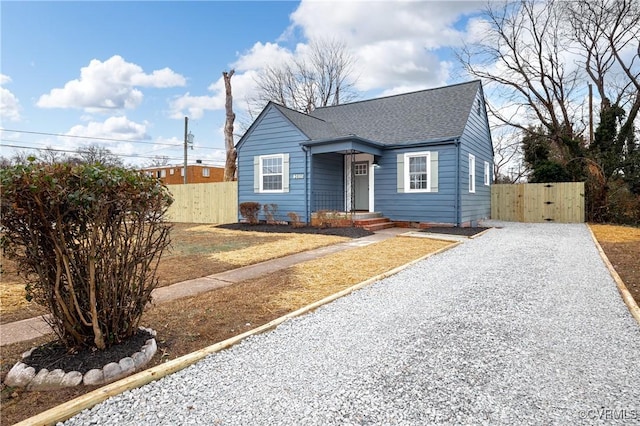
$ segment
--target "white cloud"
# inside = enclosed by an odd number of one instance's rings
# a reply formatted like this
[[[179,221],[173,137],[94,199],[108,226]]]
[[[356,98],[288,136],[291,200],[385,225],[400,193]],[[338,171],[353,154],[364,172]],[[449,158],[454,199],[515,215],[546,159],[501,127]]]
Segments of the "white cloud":
[[[103,121],[90,121],[85,125],[75,125],[63,136],[58,137],[55,148],[71,151],[75,151],[91,145],[97,145],[107,149],[114,154],[120,156],[124,156],[123,160],[128,163],[138,163],[133,157],[141,153],[145,153],[154,149],[155,145],[141,145],[133,141],[150,140],[151,138],[147,131],[149,125],[147,122],[139,123],[129,120],[126,116],[112,116]],[[105,139],[118,139],[116,140],[103,140]]]
[[[186,116],[192,119],[201,119],[206,111],[224,110],[226,97],[223,77],[221,75],[219,79],[209,85],[208,90],[213,93],[210,95],[194,96],[189,93],[176,97],[170,101],[170,109],[169,114],[171,118],[177,119],[181,119]],[[243,73],[236,72],[232,77],[231,81],[234,110],[237,114],[246,108],[244,101],[250,93],[254,90],[257,71],[253,70],[248,70]]]
[[[233,68],[240,72],[252,70],[261,69],[268,65],[272,65],[286,62],[293,57],[292,52],[276,43],[266,43],[256,42],[250,50],[245,53],[238,55],[238,60],[233,64]]]
[[[437,86],[446,84],[449,74],[449,64],[440,60],[436,54],[426,51],[411,41],[392,40],[379,42],[365,46],[358,51],[359,61],[368,65],[359,74],[356,87],[363,91],[379,89],[383,88],[388,92],[399,93],[401,88],[410,88],[414,89]]]
[[[52,89],[49,94],[42,95],[36,105],[43,108],[80,108],[90,112],[118,109],[130,109],[139,106],[143,98],[143,94],[137,87],[147,87],[162,88],[183,86],[187,83],[184,77],[167,68],[154,71],[150,74],[146,74],[141,67],[133,63],[127,62],[120,56],[116,55],[103,62],[96,59],[92,60],[88,66],[81,68],[80,77],[66,83],[64,87]]]
[[[277,66],[296,58],[303,58],[309,52],[309,43],[300,43],[288,49],[285,44],[296,32],[304,34],[308,42],[330,38],[343,41],[355,58],[354,76],[358,77],[356,88],[361,91],[375,91],[384,95],[416,90],[443,85],[449,82],[453,65],[450,60],[440,58],[437,49],[460,45],[465,35],[453,27],[463,15],[478,12],[478,2],[421,2],[405,1],[345,2],[307,1],[303,0],[290,17],[292,23],[280,39],[281,44],[270,42],[257,42],[247,51],[238,53],[236,61],[230,65],[237,71],[232,80],[235,113],[240,114],[247,110],[247,99],[252,97],[257,74],[267,66]],[[170,117],[180,119],[186,115],[196,119],[201,118],[207,110],[224,110],[224,85],[221,77],[208,87],[210,95],[196,96],[189,93],[173,99],[170,104]]]
[[[362,91],[381,90],[385,93],[398,93],[406,89],[415,90],[446,84],[450,77],[451,62],[438,57],[436,50],[443,48],[460,46],[465,35],[453,27],[464,15],[478,12],[478,2],[415,2],[411,1],[389,2],[346,2],[342,3],[309,1],[303,0],[297,10],[291,15],[292,25],[289,32],[299,28],[310,41],[331,37],[344,41],[355,55],[358,79],[357,88]]]
[[[359,1],[338,3],[330,2],[307,1],[303,0],[298,9],[291,14],[292,26],[300,28],[306,37],[311,40],[325,38],[329,36],[346,41],[349,46],[358,47],[382,41],[395,40],[421,40],[422,45],[429,48],[436,48],[453,44],[458,42],[460,35],[452,26],[462,14],[477,11],[479,3],[473,2],[432,1],[428,2],[400,1],[379,1],[369,2]]]
[[[137,123],[128,119],[126,116],[114,116],[107,119],[103,122],[92,121],[85,125],[76,125],[69,130],[65,135],[72,136],[90,137],[128,140],[143,140],[151,138],[147,133],[147,129],[148,123]]]
[[[15,122],[22,120],[20,112],[22,108],[18,99],[11,91],[3,87],[0,87],[0,119]],[[11,83],[12,79],[8,76],[0,73],[0,85]]]
[[[186,94],[175,98],[170,102],[170,118],[179,119],[187,116],[193,119],[200,119],[204,114],[205,110],[215,110],[224,108],[224,100],[216,96],[192,96],[188,91]]]

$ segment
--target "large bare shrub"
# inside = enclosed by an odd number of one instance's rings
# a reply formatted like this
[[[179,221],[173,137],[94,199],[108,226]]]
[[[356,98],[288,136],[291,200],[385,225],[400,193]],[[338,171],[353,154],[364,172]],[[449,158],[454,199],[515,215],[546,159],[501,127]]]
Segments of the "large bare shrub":
[[[121,342],[136,333],[143,310],[151,298],[151,292],[157,284],[156,272],[160,256],[169,243],[170,225],[164,221],[164,215],[172,200],[165,187],[157,180],[133,170],[96,164],[45,164],[33,162],[0,170],[2,219],[2,246],[7,256],[16,260],[20,273],[26,280],[27,297],[48,308],[53,316],[49,323],[61,340],[69,347],[95,347],[101,350]]]

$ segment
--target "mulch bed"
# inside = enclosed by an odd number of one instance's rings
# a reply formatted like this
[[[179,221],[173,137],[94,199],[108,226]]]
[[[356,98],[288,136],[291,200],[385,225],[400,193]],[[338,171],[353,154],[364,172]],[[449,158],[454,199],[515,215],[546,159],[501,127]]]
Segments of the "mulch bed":
[[[230,223],[216,226],[225,229],[244,231],[251,231],[273,233],[303,233],[341,236],[351,238],[358,238],[374,234],[375,233],[358,227],[331,227],[323,228],[307,226],[299,227],[294,227],[289,225],[260,223],[253,225],[246,223]],[[491,228],[485,227],[431,227],[420,230],[420,232],[446,234],[464,236],[472,236]]]
[[[128,357],[139,351],[145,344],[147,340],[153,338],[152,334],[145,330],[140,329],[134,336],[119,344],[114,345],[104,350],[99,350],[91,348],[85,348],[78,350],[71,350],[67,348],[59,341],[54,341],[38,347],[26,358],[22,361],[27,365],[33,367],[37,371],[45,368],[50,371],[56,369],[60,369],[66,372],[77,371],[84,374],[92,369],[100,369],[109,363],[113,362],[117,363],[123,358]]]
[[[421,230],[420,232],[431,233],[447,234],[454,235],[465,236],[469,237],[475,235],[488,229],[491,229],[488,227],[430,227]]]
[[[253,225],[245,223],[233,223],[229,224],[218,225],[217,227],[225,229],[243,231],[249,231],[273,233],[297,233],[316,234],[341,236],[349,238],[360,238],[374,234],[373,232],[357,227],[331,227],[323,228],[307,226],[299,227],[294,227],[290,225],[274,224],[270,224],[262,223]]]

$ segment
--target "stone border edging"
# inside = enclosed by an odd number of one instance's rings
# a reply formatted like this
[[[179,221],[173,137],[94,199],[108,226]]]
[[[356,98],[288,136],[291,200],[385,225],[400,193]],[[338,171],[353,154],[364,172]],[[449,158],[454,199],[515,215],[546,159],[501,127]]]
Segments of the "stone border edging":
[[[631,294],[626,285],[617,272],[611,263],[594,234],[589,224],[585,224],[587,227],[598,251],[600,255],[616,284],[620,294],[623,300],[627,306],[631,314],[640,326],[640,308]]]
[[[108,363],[99,369],[92,369],[83,374],[78,371],[70,371],[66,372],[61,369],[50,370],[43,368],[36,372],[35,368],[28,365],[23,362],[37,348],[34,347],[22,354],[22,359],[13,366],[4,379],[4,383],[9,386],[23,387],[30,391],[51,391],[69,387],[99,385],[108,384],[131,374],[145,366],[153,357],[158,349],[155,338],[157,332],[147,328],[139,327],[149,333],[152,337],[146,340],[140,350],[115,362]]]
[[[17,423],[13,426],[48,425],[53,425],[66,420],[82,411],[100,403],[111,397],[129,390],[137,388],[183,369],[199,361],[207,356],[232,346],[252,335],[259,334],[274,328],[290,319],[297,317],[312,311],[323,305],[331,302],[378,281],[395,274],[420,261],[458,246],[462,242],[452,242],[447,246],[381,274],[375,276],[346,289],[322,299],[246,332],[167,362],[148,369],[112,383]]]

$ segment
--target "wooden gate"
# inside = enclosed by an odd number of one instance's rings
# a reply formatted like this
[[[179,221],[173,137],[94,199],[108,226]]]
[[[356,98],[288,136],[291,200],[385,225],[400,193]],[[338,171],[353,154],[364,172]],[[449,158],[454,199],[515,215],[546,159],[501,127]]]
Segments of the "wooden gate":
[[[507,184],[496,184],[491,186],[491,219],[521,222],[546,222],[577,223],[585,221],[585,205],[584,182],[570,182],[566,183]]]

